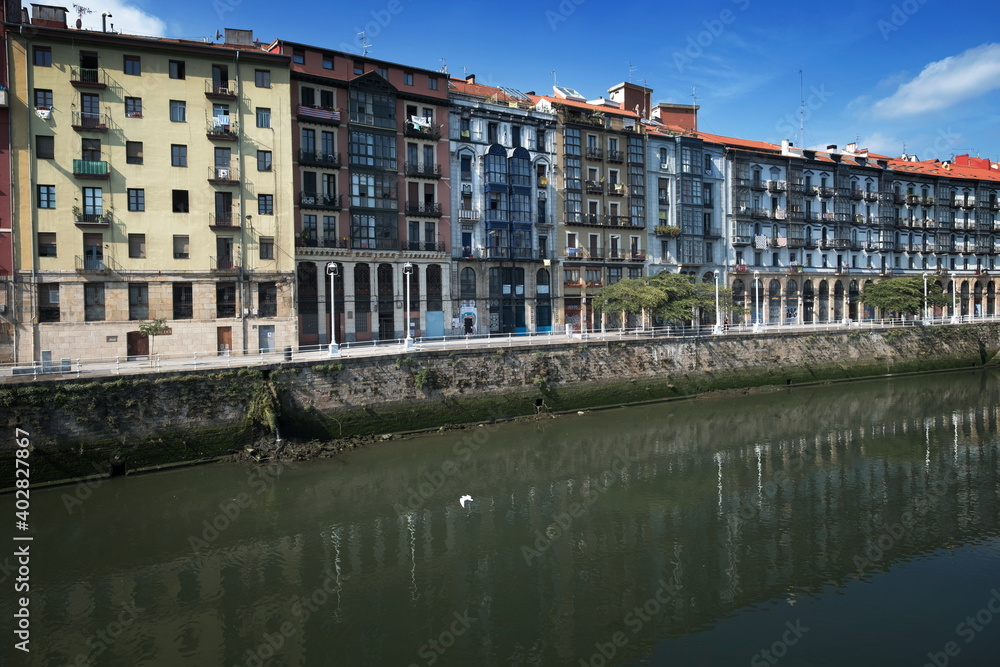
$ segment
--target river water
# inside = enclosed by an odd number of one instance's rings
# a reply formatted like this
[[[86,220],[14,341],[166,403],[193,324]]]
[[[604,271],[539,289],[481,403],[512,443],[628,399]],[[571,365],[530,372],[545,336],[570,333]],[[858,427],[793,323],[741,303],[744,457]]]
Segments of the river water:
[[[602,411],[390,441],[334,459],[259,468],[222,464],[32,492],[31,654],[16,652],[7,630],[2,651],[17,665],[620,665],[996,665],[1000,651],[1000,374],[984,371],[869,381]],[[9,629],[13,603],[6,592],[0,602]]]

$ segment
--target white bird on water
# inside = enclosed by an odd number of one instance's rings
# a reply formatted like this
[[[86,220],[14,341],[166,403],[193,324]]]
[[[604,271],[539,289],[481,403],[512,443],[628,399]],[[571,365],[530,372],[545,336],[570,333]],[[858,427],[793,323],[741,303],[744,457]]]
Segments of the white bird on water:
[[[460,499],[460,505],[464,508],[465,508],[465,504],[467,501],[472,503],[473,499],[471,495],[463,495]]]

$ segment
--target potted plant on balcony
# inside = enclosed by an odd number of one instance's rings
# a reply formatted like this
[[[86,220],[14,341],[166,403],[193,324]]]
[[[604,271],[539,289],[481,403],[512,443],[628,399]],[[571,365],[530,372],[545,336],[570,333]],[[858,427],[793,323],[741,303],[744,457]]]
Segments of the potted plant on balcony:
[[[678,226],[662,224],[659,224],[655,226],[654,230],[657,235],[666,236],[673,238],[678,236],[680,233],[680,229]]]

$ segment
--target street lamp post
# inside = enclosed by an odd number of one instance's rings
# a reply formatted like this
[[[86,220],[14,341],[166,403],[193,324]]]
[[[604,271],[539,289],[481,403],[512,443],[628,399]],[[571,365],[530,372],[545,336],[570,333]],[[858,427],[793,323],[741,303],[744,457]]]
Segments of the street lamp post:
[[[960,317],[957,308],[957,272],[952,272],[952,290],[953,298],[951,323],[956,324],[960,322]]]
[[[718,335],[722,333],[722,329],[720,321],[719,290],[719,277],[720,273],[719,270],[714,270],[715,292],[715,319],[714,334]]]
[[[415,345],[412,337],[410,292],[411,278],[414,268],[413,263],[406,262],[403,267],[403,272],[406,278],[406,297],[405,302],[406,324],[406,335],[404,345],[405,349],[412,349]]]
[[[331,317],[331,341],[328,348],[328,356],[332,357],[339,356],[339,347],[336,341],[336,330],[337,326],[336,322],[335,295],[335,279],[339,272],[339,266],[334,261],[326,264],[326,271],[330,278]]]
[[[762,325],[760,321],[760,309],[759,290],[760,286],[759,279],[759,271],[754,271],[753,276],[754,274],[754,323],[753,330],[756,334],[762,331]]]
[[[924,323],[927,324],[929,320],[928,301],[927,293],[928,287],[928,272],[923,272],[923,296],[924,300],[923,309],[924,319]]]

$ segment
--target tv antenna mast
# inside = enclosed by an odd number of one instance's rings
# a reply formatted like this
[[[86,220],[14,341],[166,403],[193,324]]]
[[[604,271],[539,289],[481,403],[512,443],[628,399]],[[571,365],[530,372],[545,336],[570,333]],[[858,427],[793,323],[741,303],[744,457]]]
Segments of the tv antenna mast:
[[[359,46],[363,49],[362,55],[365,56],[369,53],[369,49],[372,45],[368,42],[366,34],[363,30],[362,32],[358,33],[361,42]]]

